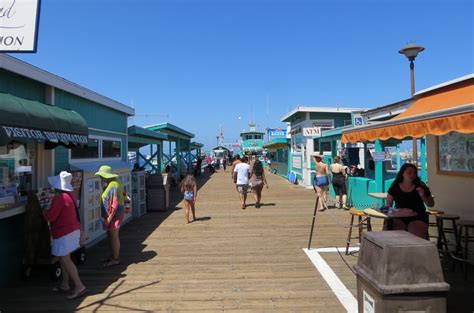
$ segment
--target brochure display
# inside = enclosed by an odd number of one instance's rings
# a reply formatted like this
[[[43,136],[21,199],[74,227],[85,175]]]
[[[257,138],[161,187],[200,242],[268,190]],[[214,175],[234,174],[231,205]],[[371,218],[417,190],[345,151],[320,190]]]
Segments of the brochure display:
[[[119,179],[123,187],[124,195],[125,198],[131,195],[131,173],[129,172],[125,172],[123,173],[119,173]],[[130,207],[132,205],[129,203],[125,203],[125,215],[124,222],[131,220],[132,216],[132,211]]]
[[[132,205],[133,217],[138,217],[144,215],[146,212],[146,192],[145,175],[145,171],[133,171],[132,174]]]

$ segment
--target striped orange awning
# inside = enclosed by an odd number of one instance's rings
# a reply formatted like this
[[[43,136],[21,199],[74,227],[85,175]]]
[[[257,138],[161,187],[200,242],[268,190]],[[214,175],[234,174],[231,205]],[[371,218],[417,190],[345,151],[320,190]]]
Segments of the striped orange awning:
[[[377,124],[359,127],[343,132],[342,137],[342,143],[353,142],[362,142],[367,141],[371,142],[377,139],[384,140],[391,138],[402,139],[407,137],[418,138],[427,135],[442,135],[452,131],[463,133],[474,133],[474,78],[466,80],[421,94],[414,104],[401,114],[387,121],[381,122]]]

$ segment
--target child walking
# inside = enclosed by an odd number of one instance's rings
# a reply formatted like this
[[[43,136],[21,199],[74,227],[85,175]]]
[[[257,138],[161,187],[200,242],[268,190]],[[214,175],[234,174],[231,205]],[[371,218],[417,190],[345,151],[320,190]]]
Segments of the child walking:
[[[191,207],[193,221],[196,220],[195,209],[195,204],[197,197],[197,185],[195,179],[192,174],[187,174],[187,175],[180,185],[180,191],[185,194],[183,199],[185,207],[185,219],[187,224],[190,223],[189,218],[189,211]]]

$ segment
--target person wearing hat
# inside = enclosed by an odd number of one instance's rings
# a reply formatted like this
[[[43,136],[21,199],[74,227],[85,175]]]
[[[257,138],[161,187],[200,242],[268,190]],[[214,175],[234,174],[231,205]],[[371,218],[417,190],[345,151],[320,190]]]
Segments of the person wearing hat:
[[[104,266],[107,267],[117,265],[120,263],[120,251],[119,228],[124,218],[125,212],[124,197],[123,188],[118,178],[118,174],[113,173],[111,166],[103,165],[95,175],[100,176],[102,180],[106,185],[105,189],[101,196],[101,211],[103,227],[107,232],[107,237],[108,235],[111,251],[111,257],[104,260],[105,261]]]
[[[49,209],[44,211],[44,215],[46,219],[50,224],[52,239],[52,255],[59,257],[60,263],[62,270],[62,282],[53,290],[66,292],[71,290],[69,283],[69,277],[74,281],[74,288],[71,293],[66,297],[69,299],[74,299],[84,295],[86,292],[86,288],[80,280],[77,268],[70,258],[70,253],[76,250],[80,247],[80,221],[76,207],[77,201],[76,197],[73,192],[73,188],[71,184],[72,174],[66,171],[61,171],[59,175],[48,177],[48,181],[55,190],[57,194],[53,198]]]
[[[313,186],[315,191],[320,199],[319,204],[319,211],[324,211],[326,208],[325,204],[327,203],[327,196],[329,188],[328,167],[323,161],[324,156],[317,153],[313,151],[312,158],[315,163],[316,167],[315,171],[314,184]]]

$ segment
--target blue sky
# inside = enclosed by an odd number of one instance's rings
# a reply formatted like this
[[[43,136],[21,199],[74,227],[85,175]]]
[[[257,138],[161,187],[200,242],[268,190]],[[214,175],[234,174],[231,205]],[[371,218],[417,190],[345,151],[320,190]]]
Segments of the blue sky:
[[[12,55],[99,93],[135,108],[137,115],[167,113],[168,117],[133,117],[131,123],[141,126],[167,121],[195,134],[197,142],[214,145],[222,123],[226,142],[235,142],[241,130],[246,127],[252,116],[260,129],[285,126],[280,122],[280,117],[296,106],[378,107],[410,97],[409,62],[397,51],[412,40],[426,48],[415,61],[416,90],[420,90],[473,72],[473,3],[467,0],[433,1],[424,0],[318,1],[262,1],[215,1],[89,0],[42,0],[37,54],[12,54]]]

